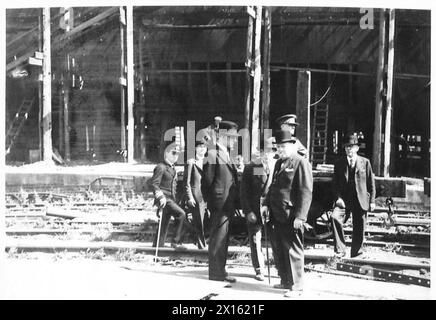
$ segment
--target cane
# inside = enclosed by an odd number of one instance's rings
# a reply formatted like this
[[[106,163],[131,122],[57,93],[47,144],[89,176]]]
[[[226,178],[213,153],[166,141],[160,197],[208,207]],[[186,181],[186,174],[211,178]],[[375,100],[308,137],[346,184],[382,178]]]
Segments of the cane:
[[[158,262],[157,261],[158,254],[159,244],[161,229],[162,217],[160,215],[161,208],[159,207],[158,206],[157,212],[158,213],[156,213],[159,219],[158,226],[158,231],[156,245],[155,255],[154,259],[154,263]]]
[[[264,231],[265,235],[266,249],[267,265],[268,277],[268,282],[270,285],[270,273],[269,256],[269,252],[268,239],[267,226],[266,215],[264,215]]]

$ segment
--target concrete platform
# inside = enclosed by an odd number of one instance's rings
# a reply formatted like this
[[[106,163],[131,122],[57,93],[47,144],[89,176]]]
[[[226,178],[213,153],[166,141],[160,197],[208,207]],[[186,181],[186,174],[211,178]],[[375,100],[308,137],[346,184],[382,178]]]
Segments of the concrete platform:
[[[233,284],[208,280],[207,266],[166,266],[124,261],[104,261],[83,259],[79,260],[57,259],[52,255],[42,254],[35,259],[6,259],[0,266],[0,280],[1,286],[0,299],[132,299],[155,300],[197,300],[214,293],[212,300],[290,300],[283,297],[284,290],[273,289],[271,285],[279,282],[276,272],[272,269],[272,282],[270,286],[267,280],[262,282],[256,281],[253,277],[253,269],[245,267],[228,267],[227,270],[231,276],[236,277],[237,282]],[[359,279],[343,276],[323,274],[315,272],[305,272],[305,292],[297,299],[360,300],[365,299],[382,300],[411,299],[431,299],[431,289],[418,286]]]

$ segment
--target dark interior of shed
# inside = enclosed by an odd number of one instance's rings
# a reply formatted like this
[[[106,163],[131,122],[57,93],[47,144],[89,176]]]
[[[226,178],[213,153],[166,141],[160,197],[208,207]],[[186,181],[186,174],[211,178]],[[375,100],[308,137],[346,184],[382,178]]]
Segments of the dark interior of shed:
[[[243,126],[245,98],[245,68],[247,14],[244,7],[134,7],[135,125],[135,160],[154,164],[159,160],[165,131],[176,126],[186,126],[187,121],[195,120],[197,130],[211,124],[213,116],[220,115]],[[375,20],[374,29],[362,30],[358,24],[359,10],[350,8],[320,8],[274,7],[272,12],[271,81],[270,123],[281,114],[296,112],[297,69],[312,69],[311,101],[329,104],[327,163],[333,163],[342,149],[335,146],[335,138],[350,131],[361,133],[365,147],[360,150],[371,159],[374,127],[375,82],[378,53],[378,28]],[[70,163],[123,161],[121,137],[121,102],[124,97],[119,80],[121,53],[119,20],[115,14],[84,30],[80,35],[52,47],[52,128],[53,146],[65,159],[65,108],[66,90],[68,102]],[[393,97],[393,156],[394,175],[415,176],[430,176],[430,77],[407,77],[411,74],[429,75],[430,57],[430,12],[399,10],[397,17],[396,49],[394,71],[402,76],[395,79]],[[33,162],[40,147],[38,79],[38,69],[33,66],[26,66],[27,76],[7,74],[6,117],[6,131],[25,98],[33,100],[29,116],[6,159],[9,164]],[[29,48],[38,51],[38,9],[7,9],[7,64]],[[102,12],[105,8],[74,8],[74,24],[79,25]],[[63,33],[60,8],[52,8],[52,40],[56,43]],[[32,29],[36,29],[17,41],[13,40]],[[409,152],[403,152],[407,143]]]

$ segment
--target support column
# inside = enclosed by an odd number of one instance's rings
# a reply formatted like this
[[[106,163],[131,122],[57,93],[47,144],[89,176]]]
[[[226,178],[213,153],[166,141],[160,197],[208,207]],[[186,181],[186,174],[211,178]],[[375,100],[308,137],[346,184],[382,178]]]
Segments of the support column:
[[[43,90],[42,73],[39,73],[38,76],[38,138],[39,156],[39,160],[43,160],[43,136],[42,132],[43,128],[42,129],[43,118],[42,113],[43,115]],[[41,14],[38,18],[38,51],[43,53],[43,25],[42,8],[41,10]]]
[[[121,143],[120,150],[124,153],[126,149],[126,122],[125,118],[126,106],[126,87],[127,81],[125,77],[126,70],[125,59],[125,36],[124,34],[126,21],[126,17],[124,7],[120,7],[120,67],[120,73],[121,95],[121,114],[120,118],[121,136]]]
[[[382,133],[382,122],[383,102],[384,80],[385,51],[385,37],[386,33],[385,16],[385,10],[381,9],[379,18],[380,22],[379,29],[379,55],[378,59],[376,87],[375,104],[374,125],[373,148],[372,164],[374,172],[377,176],[381,174]]]
[[[43,110],[42,114],[43,142],[43,160],[49,162],[47,161],[52,161],[53,150],[52,152],[52,115],[51,92],[51,38],[50,15],[50,7],[43,8],[43,67],[42,65],[43,73]]]
[[[245,93],[245,98],[244,121],[244,128],[250,129],[250,115],[251,107],[252,91],[251,93],[252,81],[251,75],[252,67],[252,52],[253,34],[254,20],[252,16],[249,16],[248,19],[247,40],[246,55],[247,59],[246,64],[246,70]]]
[[[254,37],[254,66],[253,89],[253,100],[252,123],[251,148],[252,152],[258,148],[259,144],[259,133],[260,125],[259,127],[260,105],[260,100],[261,78],[261,51],[260,46],[262,26],[262,6],[257,6],[256,9],[255,30]]]
[[[270,112],[270,71],[271,49],[271,11],[270,7],[265,7],[264,32],[264,53],[263,60],[263,85],[262,114],[262,124],[261,131],[263,135],[265,129],[271,129],[269,124]]]
[[[297,87],[296,108],[296,112],[297,118],[300,124],[298,127],[298,133],[297,135],[302,144],[308,149],[306,150],[311,150],[310,145],[310,97],[311,79],[311,75],[310,71],[298,71]]]
[[[140,159],[143,163],[146,159],[146,146],[145,117],[146,113],[145,106],[145,72],[143,63],[143,54],[142,43],[144,40],[144,34],[143,29],[141,26],[139,30],[138,43],[139,66],[140,78],[140,88],[139,86],[140,92],[140,108],[141,106],[140,115],[140,139],[139,143],[140,147]]]
[[[127,159],[129,163],[134,163],[134,130],[135,122],[133,110],[134,108],[134,90],[135,86],[134,81],[134,55],[133,30],[133,6],[129,4],[126,8],[126,16],[127,24],[126,28],[127,40],[127,102],[128,124],[127,151]]]
[[[393,88],[394,56],[394,48],[395,26],[395,10],[390,8],[389,13],[389,31],[388,50],[387,73],[387,86],[386,105],[385,128],[384,156],[383,175],[385,177],[389,177],[390,173],[391,149],[392,122],[392,108]]]

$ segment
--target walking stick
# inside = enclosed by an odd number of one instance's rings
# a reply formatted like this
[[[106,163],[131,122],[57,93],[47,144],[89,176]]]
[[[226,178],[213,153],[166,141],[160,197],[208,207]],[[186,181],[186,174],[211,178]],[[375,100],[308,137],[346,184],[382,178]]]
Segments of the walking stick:
[[[269,256],[269,251],[268,240],[267,225],[266,216],[264,216],[264,231],[265,235],[266,249],[267,265],[268,277],[268,282],[270,285],[270,273]]]
[[[157,215],[159,218],[158,227],[158,231],[156,245],[155,255],[154,259],[154,263],[158,262],[157,261],[158,254],[159,244],[161,229],[162,217],[160,215],[161,208],[159,206],[157,210]]]

